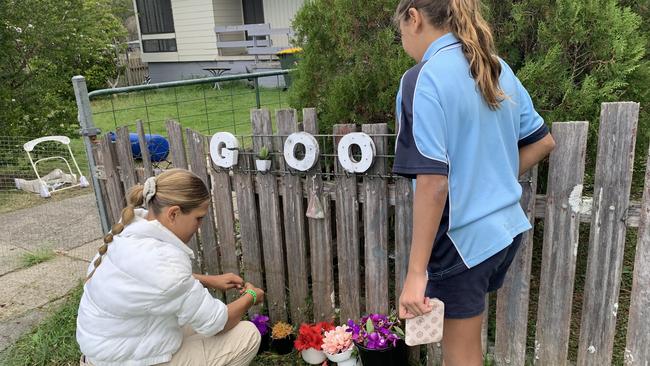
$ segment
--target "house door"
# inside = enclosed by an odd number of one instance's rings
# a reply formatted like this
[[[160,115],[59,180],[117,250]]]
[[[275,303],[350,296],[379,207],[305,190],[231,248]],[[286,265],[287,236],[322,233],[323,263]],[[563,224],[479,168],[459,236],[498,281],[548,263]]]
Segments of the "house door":
[[[242,0],[243,12],[244,24],[260,24],[264,22],[263,0]]]

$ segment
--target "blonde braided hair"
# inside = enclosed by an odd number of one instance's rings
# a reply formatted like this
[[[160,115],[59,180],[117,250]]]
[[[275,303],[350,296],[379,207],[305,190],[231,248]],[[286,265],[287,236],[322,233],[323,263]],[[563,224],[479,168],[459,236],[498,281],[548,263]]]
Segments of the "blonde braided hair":
[[[121,233],[128,224],[132,222],[135,217],[135,208],[144,206],[156,216],[160,215],[164,207],[178,206],[183,213],[187,214],[198,207],[210,198],[209,190],[200,178],[190,171],[182,169],[170,169],[153,178],[148,179],[145,185],[139,184],[129,189],[127,197],[127,205],[121,212],[121,220],[112,226],[111,230],[103,237],[103,243],[98,249],[99,257],[93,262],[94,268],[87,278],[86,282],[91,278],[101,263],[103,256],[107,253],[108,247],[115,236]],[[147,185],[147,192],[144,191]]]

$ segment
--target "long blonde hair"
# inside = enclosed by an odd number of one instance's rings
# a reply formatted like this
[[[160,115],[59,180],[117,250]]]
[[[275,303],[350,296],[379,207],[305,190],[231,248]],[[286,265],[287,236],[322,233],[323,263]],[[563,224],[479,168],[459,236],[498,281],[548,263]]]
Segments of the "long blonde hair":
[[[501,101],[505,99],[505,94],[499,85],[499,78],[501,71],[501,65],[497,56],[490,26],[481,15],[480,6],[480,0],[401,0],[396,10],[395,19],[398,22],[407,18],[409,9],[414,8],[421,11],[431,25],[441,29],[448,29],[461,41],[463,52],[469,63],[471,72],[483,97],[491,109],[498,109]]]
[[[198,207],[211,197],[207,188],[201,179],[192,172],[182,169],[171,169],[162,173],[154,178],[155,184],[155,193],[146,204],[146,207],[156,216],[160,214],[165,207],[178,206],[182,212],[187,214]],[[144,186],[141,183],[129,189],[127,196],[127,206],[121,211],[121,221],[113,225],[109,233],[104,236],[103,243],[98,250],[99,256],[94,262],[94,270],[87,276],[86,282],[90,279],[96,271],[108,249],[109,244],[113,241],[113,237],[123,231],[126,225],[132,222],[135,217],[134,209],[145,205]]]

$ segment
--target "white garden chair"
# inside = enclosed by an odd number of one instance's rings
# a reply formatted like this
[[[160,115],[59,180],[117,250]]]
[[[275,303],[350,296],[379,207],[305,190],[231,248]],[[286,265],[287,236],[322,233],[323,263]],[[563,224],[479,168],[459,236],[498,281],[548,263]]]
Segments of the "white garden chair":
[[[70,139],[65,136],[46,136],[29,141],[23,145],[25,151],[26,151],[31,164],[37,177],[37,181],[40,196],[45,198],[50,197],[52,193],[75,187],[80,187],[84,188],[89,186],[88,180],[83,176],[70,147]],[[49,141],[58,142],[66,145],[71,158],[78,173],[79,179],[77,180],[77,175],[74,174],[68,160],[61,156],[53,156],[44,158],[34,161],[32,157],[32,152],[38,144]],[[41,177],[38,172],[37,165],[42,162],[59,159],[64,161],[68,168],[69,176],[72,177],[71,181],[71,185],[65,186],[60,180],[47,180],[47,176]]]

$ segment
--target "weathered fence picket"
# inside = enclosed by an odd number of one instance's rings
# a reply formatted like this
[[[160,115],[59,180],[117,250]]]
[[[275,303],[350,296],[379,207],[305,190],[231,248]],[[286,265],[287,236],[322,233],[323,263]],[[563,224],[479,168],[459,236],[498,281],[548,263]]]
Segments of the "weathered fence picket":
[[[303,199],[302,183],[299,176],[290,174],[282,176],[283,184],[282,190],[283,202],[283,214],[285,241],[287,256],[287,269],[288,285],[291,290],[289,294],[289,310],[292,321],[297,322],[304,322],[309,320],[307,316],[308,290],[307,238],[305,230],[305,210]],[[290,109],[283,109],[276,112],[276,121],[279,135],[285,136],[298,131],[296,110]]]
[[[140,145],[141,156],[144,172],[143,176],[145,180],[146,179],[154,175],[154,173],[151,161],[151,156],[148,148],[148,144],[145,137],[145,133],[144,126],[142,120],[137,119],[136,123],[136,127],[138,136],[139,147]]]
[[[100,143],[100,153],[105,175],[105,182],[108,199],[108,210],[110,214],[110,218],[107,220],[111,225],[116,223],[120,220],[122,208],[125,206],[125,201],[123,187],[121,182],[118,168],[119,164],[116,158],[116,154],[114,145],[111,140],[110,136],[107,133]]]
[[[520,249],[511,265],[511,269],[507,275],[502,288],[497,293],[496,328],[494,358],[497,365],[524,365],[525,358],[530,282],[533,247],[533,231],[531,230],[523,235]],[[522,188],[521,204],[525,211],[531,224],[534,225],[534,216],[535,194],[537,186],[537,168],[535,167],[520,177]]]
[[[305,186],[307,190],[308,201],[317,200],[321,205],[324,217],[320,219],[311,217],[307,219],[308,223],[311,259],[313,314],[316,321],[333,319],[335,315],[335,306],[334,271],[332,229],[330,196],[322,194],[323,181],[320,173],[321,165],[319,161],[306,177]],[[303,109],[303,126],[305,131],[314,135],[318,135],[318,123],[315,109]]]
[[[364,217],[365,277],[365,286],[366,312],[385,313],[389,312],[388,282],[389,278],[388,263],[388,216],[387,181],[382,177],[376,176],[386,174],[385,157],[381,157],[387,153],[387,137],[388,129],[386,124],[371,124],[362,126],[362,131],[367,134],[373,136],[377,156],[372,167],[368,171],[369,175],[364,177],[364,195],[366,200],[363,206]]]
[[[598,150],[595,174],[594,193],[587,271],[584,290],[584,299],[578,351],[578,366],[611,364],[618,307],[618,298],[620,285],[626,228],[625,220],[629,203],[639,108],[639,103],[604,103],[601,113]]]
[[[546,199],[546,216],[544,234],[541,277],[540,282],[535,347],[535,363],[541,365],[564,365],[567,361],[567,356],[577,254],[578,250],[580,212],[582,203],[582,192],[588,130],[588,122],[571,122],[567,123],[554,123],[552,132],[556,141],[556,147],[550,157]]]
[[[631,298],[628,319],[627,338],[624,360],[626,366],[644,366],[650,364],[650,272],[647,267],[650,262],[650,150],[647,159],[640,223],[637,242]]]
[[[263,173],[258,172],[255,177],[259,199],[260,227],[263,250],[267,291],[267,302],[270,316],[275,320],[287,320],[285,285],[285,261],[280,210],[280,201],[276,177],[268,172]],[[271,118],[268,110],[252,110],[253,144],[254,150],[257,154],[264,145],[271,151],[273,146]],[[245,208],[239,207],[240,211]],[[256,209],[253,207],[245,209]]]
[[[176,168],[187,169],[188,166],[181,125],[177,122],[173,120],[168,120],[166,123],[167,132],[170,140],[170,150],[169,154],[172,160],[173,166]],[[193,270],[195,272],[201,272],[201,262],[198,239],[195,234],[190,240],[188,245],[194,252],[196,256],[192,262]]]
[[[207,214],[203,219],[199,228],[200,245],[202,259],[198,262],[202,264],[203,271],[211,274],[218,273],[222,273],[221,267],[219,261],[219,254],[217,246],[217,239],[214,220],[214,214],[211,205]],[[207,169],[206,148],[206,137],[199,133],[190,129],[186,129],[185,138],[186,136],[186,145],[188,149],[188,157],[190,170],[200,178],[209,190],[212,185]]]
[[[241,238],[241,253],[242,273],[245,280],[257,286],[262,286],[264,270],[262,258],[262,253],[260,227],[260,214],[258,213],[254,187],[253,175],[247,171],[254,169],[254,163],[251,156],[243,154],[239,158],[238,169],[233,170],[233,185],[236,196],[237,210],[239,221],[239,231]],[[250,315],[260,312],[261,306],[255,306],[248,311]]]
[[[128,190],[137,183],[137,179],[133,159],[129,131],[127,127],[118,127],[116,135],[116,148],[118,160],[120,168],[120,175],[123,185],[125,194]]]
[[[234,189],[231,185],[229,171],[216,167],[212,164],[208,165],[212,168],[207,170],[212,179],[212,202],[217,230],[218,247],[220,254],[220,262],[223,273],[231,273],[240,274],[237,251],[233,198],[232,193]],[[239,297],[236,292],[230,291],[226,293],[226,300],[231,301]]]
[[[357,180],[356,175],[345,175],[339,163],[337,162],[338,182],[335,188],[336,198],[336,227],[338,268],[339,276],[339,294],[341,314],[341,319],[358,319],[361,314],[361,298],[360,249],[359,204]],[[356,126],[352,124],[335,125],[333,129],[334,139],[334,148],[336,151],[341,136],[356,131]]]

